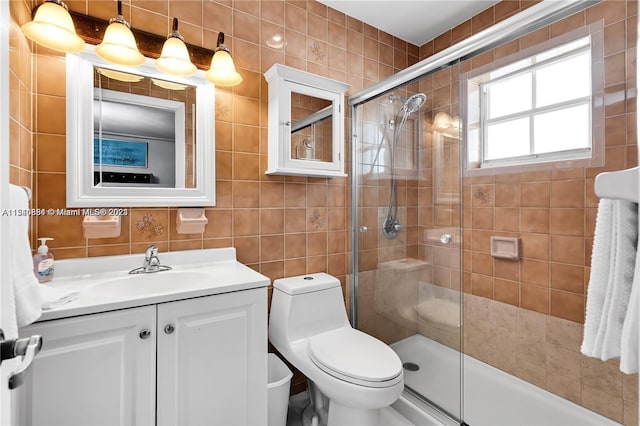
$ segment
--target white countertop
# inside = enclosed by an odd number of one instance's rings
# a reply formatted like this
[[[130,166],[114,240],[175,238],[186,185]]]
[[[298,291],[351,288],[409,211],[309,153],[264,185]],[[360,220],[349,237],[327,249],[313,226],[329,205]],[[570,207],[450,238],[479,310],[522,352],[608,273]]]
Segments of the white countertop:
[[[158,257],[163,265],[171,266],[172,270],[148,274],[128,275],[129,271],[142,265],[144,254],[75,259],[56,260],[54,280],[44,285],[79,292],[78,298],[52,310],[44,311],[38,321],[43,321],[121,309],[256,288],[267,287],[270,282],[268,278],[237,261],[234,247],[217,249],[193,250],[159,253]],[[145,280],[152,280],[154,276],[161,276],[165,284],[142,294],[118,294],[117,288],[111,293],[107,291],[109,282],[128,277],[140,277]],[[180,275],[192,270],[198,276],[207,275],[206,279],[184,279],[195,275]],[[176,277],[175,286],[173,281],[168,277]],[[166,281],[171,281],[170,286],[166,285]],[[153,288],[148,285],[144,288]]]

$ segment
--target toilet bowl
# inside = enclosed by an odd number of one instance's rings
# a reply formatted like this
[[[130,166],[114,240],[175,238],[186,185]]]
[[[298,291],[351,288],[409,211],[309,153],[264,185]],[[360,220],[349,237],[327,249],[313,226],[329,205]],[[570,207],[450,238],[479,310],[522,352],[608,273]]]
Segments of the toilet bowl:
[[[401,360],[391,348],[377,339],[351,327],[347,317],[340,282],[336,278],[324,273],[275,280],[269,320],[269,339],[272,345],[313,383],[314,392],[321,392],[329,401],[326,423],[330,426],[341,425],[379,425],[380,408],[391,405],[401,394],[404,386]],[[325,415],[320,415],[320,421],[325,420]]]

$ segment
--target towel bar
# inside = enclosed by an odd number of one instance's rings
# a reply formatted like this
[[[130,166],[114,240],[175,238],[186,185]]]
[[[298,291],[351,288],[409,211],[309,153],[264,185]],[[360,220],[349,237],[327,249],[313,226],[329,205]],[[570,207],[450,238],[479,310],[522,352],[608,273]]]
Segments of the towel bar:
[[[604,172],[597,175],[595,179],[595,193],[599,198],[618,199],[635,202],[639,202],[639,191],[640,167],[635,167],[629,169],[611,172]]]

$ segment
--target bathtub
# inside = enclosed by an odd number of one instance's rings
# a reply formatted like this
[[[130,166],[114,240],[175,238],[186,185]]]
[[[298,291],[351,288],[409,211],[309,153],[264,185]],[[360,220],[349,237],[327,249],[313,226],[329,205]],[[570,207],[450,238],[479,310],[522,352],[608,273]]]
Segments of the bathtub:
[[[436,342],[424,336],[416,334],[391,345],[404,363],[411,362],[420,368],[416,371],[404,370],[405,385],[415,392],[425,396],[450,413],[460,415],[460,358],[464,356],[464,421],[471,426],[579,426],[594,426],[617,425],[620,424],[518,378]],[[425,425],[443,424],[443,419],[435,413],[429,414],[418,407],[419,403],[406,393],[393,405],[396,410],[416,424]]]

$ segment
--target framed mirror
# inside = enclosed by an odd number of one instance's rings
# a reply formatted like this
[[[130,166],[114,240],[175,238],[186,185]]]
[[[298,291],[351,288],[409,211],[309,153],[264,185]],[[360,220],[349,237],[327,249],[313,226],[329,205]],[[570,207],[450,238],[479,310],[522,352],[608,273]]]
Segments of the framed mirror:
[[[206,81],[202,71],[191,77],[175,77],[160,72],[149,58],[144,65],[135,68],[114,65],[103,60],[93,53],[93,46],[88,46],[87,50],[78,54],[67,54],[67,207],[199,206],[214,206],[215,199],[214,86]]]
[[[327,177],[344,177],[344,94],[349,86],[344,83],[278,64],[274,64],[265,74],[265,78],[269,84],[268,139],[268,165],[267,174]]]

